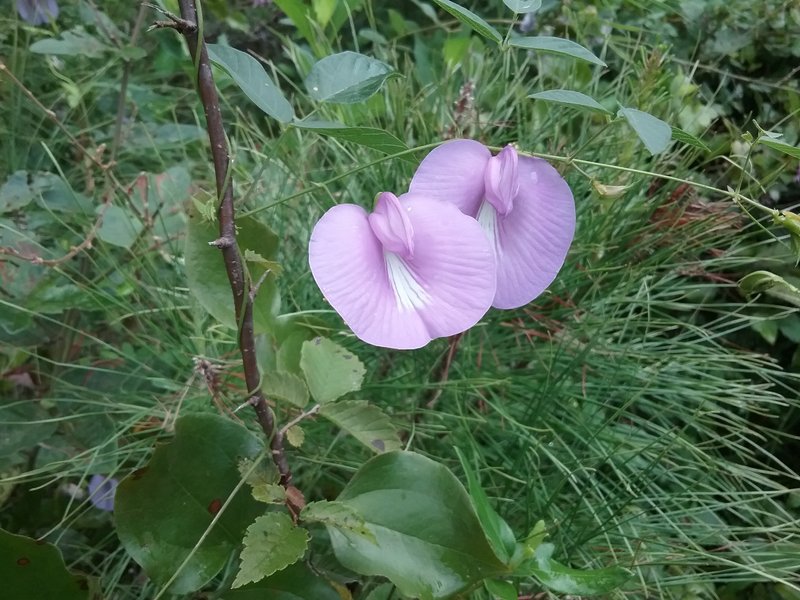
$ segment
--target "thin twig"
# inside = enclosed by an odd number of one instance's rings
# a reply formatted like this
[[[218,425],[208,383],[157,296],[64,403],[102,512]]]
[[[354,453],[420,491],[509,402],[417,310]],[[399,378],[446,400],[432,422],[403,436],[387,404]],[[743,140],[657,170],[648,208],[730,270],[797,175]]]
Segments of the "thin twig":
[[[220,105],[205,44],[198,33],[198,15],[195,0],[179,0],[180,16],[167,15],[173,25],[186,39],[193,62],[197,65],[197,87],[206,118],[219,204],[218,209],[219,237],[215,244],[222,253],[234,301],[236,322],[241,324],[239,331],[239,346],[250,403],[254,408],[259,425],[269,441],[273,460],[280,474],[280,483],[288,489],[293,479],[284,449],[282,432],[276,429],[274,415],[266,400],[260,386],[260,374],[256,356],[253,317],[253,305],[246,292],[248,286],[241,254],[236,243],[236,231],[233,186],[229,173],[230,161],[227,140],[221,115]]]
[[[285,435],[290,429],[304,420],[308,418],[317,414],[321,408],[321,405],[317,404],[310,409],[306,411],[302,412],[297,416],[286,423],[280,430],[281,435]]]

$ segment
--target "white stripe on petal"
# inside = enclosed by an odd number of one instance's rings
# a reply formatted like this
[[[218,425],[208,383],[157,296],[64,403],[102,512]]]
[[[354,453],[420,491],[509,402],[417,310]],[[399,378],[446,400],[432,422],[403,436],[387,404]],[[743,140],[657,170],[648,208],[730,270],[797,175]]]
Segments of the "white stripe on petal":
[[[394,253],[384,253],[388,277],[394,292],[398,307],[401,311],[418,309],[430,303],[431,299],[429,295],[416,279],[402,258]]]
[[[489,241],[496,260],[500,261],[502,250],[499,242],[498,219],[497,212],[493,205],[489,202],[484,200],[481,204],[477,215],[477,219]]]

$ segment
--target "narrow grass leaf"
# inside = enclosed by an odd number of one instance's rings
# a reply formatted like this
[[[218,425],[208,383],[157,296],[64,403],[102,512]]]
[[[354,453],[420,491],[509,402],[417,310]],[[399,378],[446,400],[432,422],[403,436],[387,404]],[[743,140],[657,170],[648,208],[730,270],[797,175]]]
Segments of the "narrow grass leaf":
[[[498,44],[502,42],[502,36],[499,31],[483,19],[471,11],[450,0],[434,0],[434,2],[461,22],[467,25],[480,35]]]
[[[298,561],[304,554],[308,546],[309,537],[306,529],[294,525],[290,516],[283,512],[272,512],[257,518],[247,529],[243,542],[244,546],[240,555],[241,562],[239,570],[231,587],[237,588],[249,583],[256,582],[277,572]]]
[[[508,43],[511,46],[523,49],[565,56],[584,61],[597,65],[605,67],[606,63],[601,60],[590,51],[576,42],[562,38],[546,36],[533,36],[529,37],[518,37],[510,39]]]
[[[280,90],[274,83],[258,60],[246,53],[230,47],[217,44],[206,44],[210,59],[228,73],[248,98],[268,115],[283,123],[291,122],[294,117],[293,109]]]
[[[624,117],[652,156],[662,152],[667,148],[672,137],[672,129],[668,124],[654,116],[646,112],[631,108],[623,107],[618,112],[618,116]]]
[[[558,89],[556,90],[549,90],[535,93],[529,96],[529,98],[566,105],[580,109],[582,109],[609,114],[613,114],[593,98],[580,92],[569,90]]]

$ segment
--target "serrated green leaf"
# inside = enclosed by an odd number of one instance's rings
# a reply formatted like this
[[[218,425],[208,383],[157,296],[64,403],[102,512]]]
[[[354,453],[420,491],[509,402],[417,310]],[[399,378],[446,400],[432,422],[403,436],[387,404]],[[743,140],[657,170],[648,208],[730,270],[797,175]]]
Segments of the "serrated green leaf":
[[[89,586],[85,577],[74,575],[68,572],[60,552],[54,545],[11,533],[0,529],[0,579],[4,588],[3,597],[25,600],[45,599],[72,600],[87,600],[89,596]]]
[[[584,61],[597,65],[605,67],[607,64],[597,57],[589,50],[573,41],[562,38],[546,36],[532,36],[528,37],[516,37],[509,40],[508,45],[523,49],[565,56]]]
[[[320,501],[308,503],[301,513],[301,519],[307,522],[315,522],[345,530],[364,537],[377,544],[377,541],[364,520],[352,507],[337,501]]]
[[[800,159],[800,147],[794,146],[781,140],[768,137],[761,137],[758,141],[758,143],[798,159]]]
[[[618,112],[618,116],[624,117],[652,156],[653,155],[663,152],[668,146],[672,137],[672,129],[668,124],[654,116],[646,112],[631,108],[623,107]]]
[[[270,483],[260,483],[253,486],[252,491],[253,498],[258,501],[268,504],[284,504],[286,496],[285,490],[281,485]]]
[[[556,90],[549,90],[532,94],[529,98],[562,104],[577,108],[609,114],[613,114],[591,97],[580,92],[569,90],[558,89]]]
[[[301,562],[297,562],[267,578],[224,593],[222,597],[226,600],[342,600],[342,596],[323,578]]]
[[[695,136],[677,127],[672,127],[672,139],[697,148],[701,149],[706,152],[710,152],[710,148],[701,140]]]
[[[484,585],[487,590],[492,596],[501,600],[517,600],[518,596],[517,591],[514,585],[508,581],[496,579],[488,579],[484,581]]]
[[[401,140],[385,130],[369,127],[352,127],[335,122],[302,120],[294,123],[296,127],[338,139],[351,142],[374,149],[386,154],[396,154],[408,150],[407,145]]]
[[[265,374],[262,383],[262,390],[268,397],[272,397],[289,403],[299,408],[303,408],[307,405],[309,398],[309,393],[306,384],[297,376],[291,373],[277,371]]]
[[[273,512],[259,517],[248,527],[243,541],[244,547],[240,555],[241,563],[232,587],[237,588],[249,583],[256,582],[277,572],[300,560],[308,547],[309,535],[304,528],[295,526],[288,514],[281,512]]]
[[[115,517],[119,538],[125,548],[155,582],[163,586],[176,572],[210,526],[212,521],[240,482],[238,463],[241,458],[255,459],[264,449],[259,440],[244,427],[225,418],[207,414],[189,414],[177,419],[174,439],[170,443],[157,447],[149,463],[126,478],[119,484],[115,498]],[[263,506],[254,500],[246,488],[240,488],[214,526],[170,587],[173,594],[188,594],[204,586],[227,564],[233,551],[240,543],[246,527],[263,511]]]
[[[371,57],[351,51],[346,51],[325,57],[313,65],[305,81],[305,85],[311,98],[321,102],[344,103],[357,103],[367,99],[379,90],[387,78],[395,73],[391,66]]]
[[[488,577],[501,576],[507,573],[506,567],[498,560],[486,538],[466,492],[461,484],[447,468],[421,455],[409,452],[389,452],[377,456],[366,463],[356,474],[337,499],[355,510],[364,520],[378,543],[373,543],[363,537],[333,526],[328,527],[335,554],[344,566],[363,575],[378,575],[386,577],[406,596],[436,600],[453,597]]]
[[[305,376],[309,391],[314,399],[321,404],[333,401],[350,392],[358,391],[361,387],[365,373],[365,368],[359,359],[339,345],[326,338],[318,337],[302,343],[300,366]]]
[[[365,401],[352,400],[326,404],[320,408],[319,414],[329,420],[354,437],[371,450],[378,453],[399,450],[402,446],[396,430],[393,426],[389,417],[377,407]]]
[[[524,14],[536,12],[541,8],[542,0],[503,0],[504,4],[511,10],[518,14]]]
[[[296,448],[301,447],[305,440],[305,434],[302,428],[298,425],[294,425],[286,431],[286,439],[290,445]]]
[[[560,564],[550,558],[554,549],[553,544],[542,544],[536,550],[533,560],[524,564],[524,569],[518,569],[517,574],[525,573],[533,576],[549,589],[559,593],[590,596],[608,594],[622,586],[631,578],[632,574],[626,569],[619,567],[610,567],[592,570],[582,570],[570,568]]]
[[[189,289],[203,308],[224,325],[233,328],[237,327],[234,313],[233,298],[221,251],[208,243],[220,237],[216,224],[203,221],[197,214],[190,214],[184,250],[185,266]],[[275,258],[279,238],[265,225],[252,217],[237,218],[237,238],[240,251],[252,250],[268,260]],[[270,331],[279,308],[280,300],[274,276],[269,275],[260,287],[254,303],[254,322],[257,333]],[[252,263],[249,270],[255,283],[267,269],[262,264]]]
[[[227,46],[216,44],[206,44],[210,59],[228,73],[235,82],[248,98],[265,113],[279,121],[285,123],[291,122],[295,116],[292,106],[274,83],[258,60],[246,53]]]
[[[508,564],[514,553],[516,546],[516,540],[513,532],[505,520],[495,511],[476,474],[469,462],[459,448],[455,448],[458,457],[467,478],[468,490],[473,506],[486,536],[497,556],[503,563]]]
[[[461,22],[472,28],[475,32],[488,39],[500,44],[503,38],[499,31],[483,19],[471,11],[450,0],[432,0],[438,5]]]

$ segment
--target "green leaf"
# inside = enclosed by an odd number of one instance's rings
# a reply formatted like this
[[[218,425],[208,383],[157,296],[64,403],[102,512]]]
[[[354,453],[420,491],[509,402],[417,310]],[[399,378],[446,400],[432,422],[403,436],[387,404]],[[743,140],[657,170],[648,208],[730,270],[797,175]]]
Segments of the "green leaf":
[[[171,443],[157,447],[148,465],[134,472],[119,484],[115,499],[115,516],[119,538],[127,551],[159,585],[165,585],[196,545],[239,482],[238,461],[243,458],[254,458],[263,450],[262,444],[247,429],[227,419],[213,415],[197,414],[184,416],[177,420],[175,437]],[[173,594],[187,594],[204,586],[227,564],[233,551],[239,546],[246,527],[263,511],[263,506],[254,500],[245,488],[239,490],[206,538],[169,588]]]
[[[58,548],[54,545],[11,533],[0,529],[0,575],[5,597],[26,600],[87,600],[89,596],[89,586],[86,579],[68,572]]]
[[[215,223],[204,222],[197,214],[190,214],[184,251],[186,273],[190,290],[199,303],[214,317],[223,324],[233,328],[237,326],[234,314],[233,298],[221,250],[208,244],[219,237],[219,232]],[[250,250],[269,260],[274,260],[279,239],[268,227],[252,217],[237,218],[237,236],[240,252]],[[254,303],[254,321],[257,332],[270,331],[275,317],[278,311],[279,299],[274,275],[269,275],[260,287]],[[263,264],[251,263],[248,268],[255,282],[267,270]]]
[[[29,48],[30,51],[39,54],[62,55],[70,56],[81,55],[92,58],[99,57],[112,48],[105,44],[80,28],[63,32],[60,38],[46,38],[33,43]]]
[[[388,451],[399,450],[402,446],[396,430],[392,424],[390,419],[381,409],[364,401],[353,400],[326,404],[321,407],[319,414],[331,421],[354,437],[371,450],[378,453]]]
[[[511,10],[518,14],[523,14],[536,12],[541,8],[542,0],[503,0],[504,4]]]
[[[793,146],[781,140],[768,137],[760,137],[758,143],[798,159],[800,159],[800,147]]]
[[[471,11],[449,0],[434,0],[434,2],[461,22],[469,26],[476,32],[482,36],[493,41],[498,44],[502,43],[503,38],[499,31],[483,19]]]
[[[262,383],[262,390],[267,396],[279,399],[289,403],[299,408],[305,407],[309,399],[309,394],[308,389],[302,379],[291,373],[275,371],[277,372],[265,373]]]
[[[788,282],[782,277],[770,272],[761,270],[751,273],[742,278],[738,283],[740,290],[747,296],[761,293],[765,293],[800,307],[800,289]]]
[[[306,379],[307,384],[313,398],[320,404],[334,401],[347,393],[360,390],[365,374],[365,368],[359,359],[339,345],[326,338],[317,337],[312,340],[303,342],[301,353],[300,365]]]
[[[130,248],[136,240],[144,227],[140,220],[129,210],[115,205],[110,205],[105,210],[100,227],[97,232],[97,236],[105,242],[117,246],[124,248]],[[103,207],[98,207],[97,212],[103,211]]]
[[[286,497],[285,488],[277,484],[267,483],[258,483],[252,487],[252,495],[257,501],[269,504],[284,504]]]
[[[300,448],[303,444],[305,440],[305,433],[303,429],[298,425],[294,425],[287,430],[285,436],[286,441],[293,447]]]
[[[696,147],[706,152],[710,152],[710,148],[701,140],[695,136],[677,127],[672,127],[672,139],[694,147]]]
[[[308,16],[309,6],[301,0],[274,0],[274,2],[280,9],[293,23],[302,37],[312,44],[317,41],[317,37]]]
[[[477,475],[459,448],[455,448],[458,457],[467,478],[469,494],[476,513],[485,533],[497,556],[503,563],[508,564],[512,557],[516,548],[516,540],[513,532],[507,523],[494,509],[481,485]]]
[[[668,124],[648,113],[635,109],[624,107],[618,111],[618,116],[624,117],[650,153],[652,156],[666,150],[672,137],[672,129]]]
[[[28,184],[28,175],[27,171],[22,170],[12,173],[0,188],[0,214],[17,210],[25,207],[36,197],[36,193]]]
[[[588,62],[597,65],[605,67],[605,63],[597,57],[590,51],[581,45],[569,40],[561,38],[545,36],[532,36],[530,37],[518,37],[510,39],[508,44],[514,47],[546,53],[561,55]]]
[[[328,527],[334,551],[339,561],[346,567],[363,575],[378,575],[386,577],[406,596],[435,600],[449,598],[466,590],[485,578],[502,575],[507,571],[504,565],[498,560],[485,536],[465,489],[447,468],[421,455],[409,452],[389,452],[372,458],[359,470],[336,500],[352,508],[363,518],[378,543],[373,543],[364,537],[334,526]]]
[[[377,544],[377,542],[365,521],[353,508],[343,503],[335,501],[319,501],[309,503],[302,511],[300,516],[303,521],[319,523],[345,530],[364,537]]]
[[[241,562],[239,570],[232,585],[234,589],[249,583],[256,582],[275,573],[300,560],[308,547],[309,535],[304,528],[295,526],[288,514],[281,512],[273,512],[257,518],[248,528],[243,542],[244,546],[240,556]]]
[[[304,564],[297,562],[267,578],[261,580],[227,592],[223,594],[224,600],[342,600],[342,598],[330,584]]]
[[[774,214],[773,219],[775,223],[782,226],[789,234],[790,240],[795,256],[796,264],[800,262],[800,215],[787,211],[781,211]]]
[[[280,90],[274,83],[258,60],[246,53],[230,47],[217,44],[207,44],[209,58],[228,73],[249,99],[268,115],[283,123],[291,122],[294,117],[293,109]]]
[[[330,21],[335,11],[338,1],[339,0],[312,0],[312,7],[313,7],[317,22],[324,28]]]
[[[379,60],[354,52],[346,51],[325,57],[313,65],[305,81],[305,85],[312,99],[319,101],[337,103],[358,103],[370,97],[380,89],[386,79],[395,73],[393,68]]]
[[[555,90],[551,90],[535,93],[529,96],[529,98],[551,102],[571,106],[576,108],[611,114],[611,112],[604,107],[593,98],[580,92],[568,90],[559,89]]]
[[[296,127],[361,145],[374,149],[386,154],[396,154],[408,150],[407,145],[401,140],[387,131],[377,128],[356,126],[352,127],[336,122],[303,120],[293,123]]]
[[[13,402],[8,394],[7,398],[0,398],[0,464],[10,464],[24,462],[25,458],[20,452],[27,450],[50,437],[56,430],[57,424],[53,419],[49,419],[47,411],[41,407],[39,402],[32,400]],[[4,308],[2,312],[12,312]]]
[[[575,595],[601,595],[608,594],[626,583],[632,575],[628,570],[620,567],[610,567],[593,570],[583,570],[573,569],[562,565],[550,559],[554,546],[548,543],[537,547],[533,560],[523,565],[526,574],[532,575],[549,589],[559,593]]]
[[[503,600],[518,600],[518,594],[514,585],[508,581],[496,579],[485,579],[484,584],[485,588],[496,598]]]

